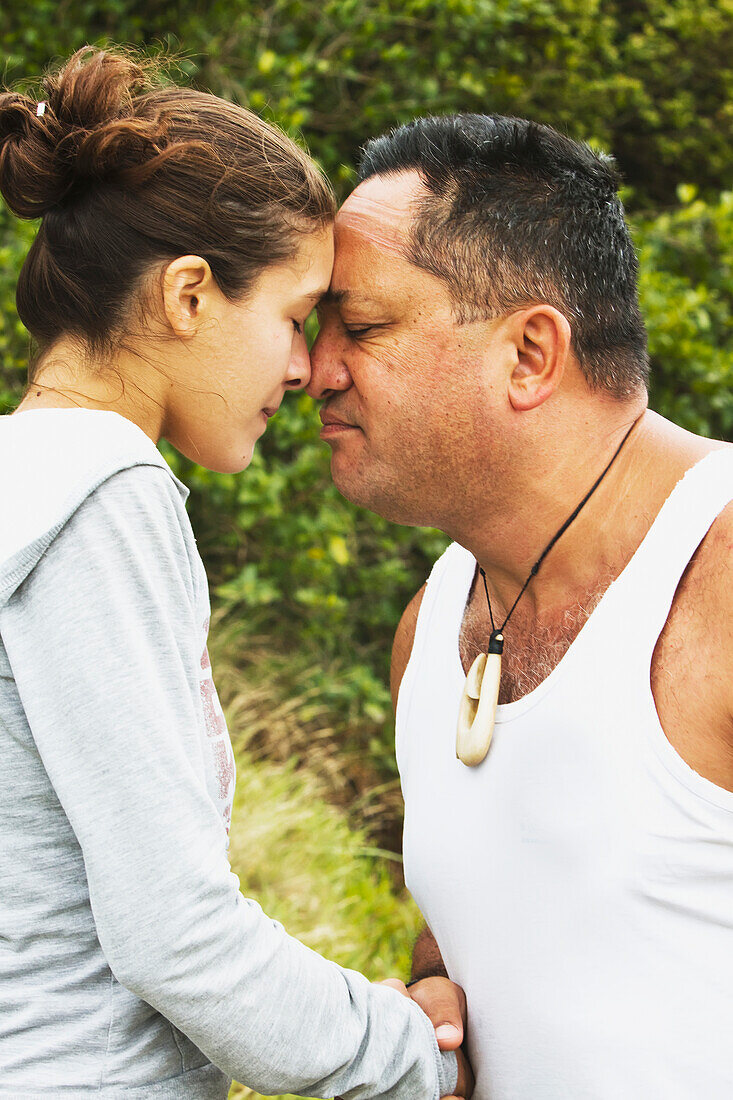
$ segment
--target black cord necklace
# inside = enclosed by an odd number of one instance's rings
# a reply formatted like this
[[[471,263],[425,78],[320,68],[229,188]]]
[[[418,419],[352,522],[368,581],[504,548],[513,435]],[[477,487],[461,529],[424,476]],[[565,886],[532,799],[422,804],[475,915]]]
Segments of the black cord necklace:
[[[475,659],[467,676],[459,712],[456,748],[458,759],[471,767],[483,761],[491,742],[498,698],[505,628],[532,579],[536,576],[547,555],[581,512],[608,473],[640,418],[636,419],[628,430],[607,465],[588,492],[546,546],[530,571],[502,625],[497,629],[494,621],[485,570],[479,566],[486,596],[492,629],[487,654],[481,654]]]

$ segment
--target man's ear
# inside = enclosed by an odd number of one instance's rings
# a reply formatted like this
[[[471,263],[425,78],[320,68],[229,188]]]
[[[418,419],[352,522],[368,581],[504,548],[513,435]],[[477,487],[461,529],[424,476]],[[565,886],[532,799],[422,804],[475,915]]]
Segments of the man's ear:
[[[516,350],[516,362],[509,379],[508,388],[509,401],[516,411],[527,411],[538,407],[546,401],[560,386],[571,350],[571,329],[567,318],[558,310],[547,304],[539,304],[517,312],[509,318],[510,334]]]
[[[203,320],[210,314],[215,299],[220,292],[213,276],[208,262],[200,256],[188,255],[178,257],[166,266],[162,276],[162,293],[165,316],[175,335],[184,338],[194,336],[200,328]]]

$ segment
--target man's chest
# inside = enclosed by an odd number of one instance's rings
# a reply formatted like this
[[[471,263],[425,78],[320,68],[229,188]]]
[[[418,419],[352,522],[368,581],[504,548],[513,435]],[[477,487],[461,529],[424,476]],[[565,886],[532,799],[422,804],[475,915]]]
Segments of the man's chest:
[[[650,657],[650,682],[660,724],[671,745],[692,769],[727,790],[733,790],[733,726],[728,707],[731,674],[730,656],[733,651],[733,625],[722,610],[717,595],[721,569],[729,570],[725,544],[731,516],[723,516],[710,532],[687,567],[675,593],[667,620]],[[518,609],[506,629],[499,702],[512,702],[531,692],[549,675],[575,641],[613,578],[608,576],[593,589],[576,595],[567,607],[549,621],[535,622]],[[475,583],[465,611],[460,637],[460,655],[465,672],[479,651],[485,651],[491,629],[483,592]],[[633,620],[628,623],[630,632],[636,627]],[[733,505],[725,511],[733,514]]]

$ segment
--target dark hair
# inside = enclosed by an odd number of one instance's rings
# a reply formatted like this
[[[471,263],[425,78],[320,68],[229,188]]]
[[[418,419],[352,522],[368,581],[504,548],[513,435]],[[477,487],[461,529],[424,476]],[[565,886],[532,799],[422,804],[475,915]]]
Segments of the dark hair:
[[[328,224],[335,214],[332,190],[311,160],[285,134],[242,107],[200,91],[160,86],[162,69],[126,51],[107,52],[87,46],[42,82],[42,108],[26,95],[11,91],[0,94],[0,192],[15,215],[43,219],[20,274],[17,289],[18,313],[42,352],[62,335],[78,335],[96,352],[111,348],[129,313],[134,289],[153,265],[190,252],[205,257],[222,292],[232,300],[240,299],[266,266],[287,260],[297,252],[297,234]]]
[[[564,312],[571,324],[573,349],[589,384],[621,398],[648,384],[647,336],[638,306],[637,280],[638,264],[617,191],[619,181],[612,159],[535,122],[507,117],[468,114],[418,119],[366,144],[359,168],[359,179],[417,169],[428,191],[417,206],[407,248],[408,259],[446,281],[459,323],[496,316],[526,304],[543,300]]]

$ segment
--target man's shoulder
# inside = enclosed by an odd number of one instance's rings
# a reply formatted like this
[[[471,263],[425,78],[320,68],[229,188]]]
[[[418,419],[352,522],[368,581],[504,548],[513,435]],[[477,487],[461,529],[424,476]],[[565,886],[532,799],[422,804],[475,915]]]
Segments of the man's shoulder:
[[[706,520],[709,524],[688,563],[675,594],[666,629],[678,625],[684,630],[698,631],[712,637],[717,635],[719,644],[723,641],[723,635],[731,634],[730,640],[733,645],[733,634],[729,629],[733,607],[733,587],[730,582],[733,557],[733,445],[709,449],[703,464],[688,471],[688,475],[702,472],[704,466],[715,475],[714,482],[718,487],[715,491],[717,514]]]
[[[733,503],[732,499],[718,514],[691,558],[675,594],[669,616],[655,648],[652,665],[652,688],[662,727],[671,743],[694,770],[721,786],[732,790],[733,776],[730,753],[733,748],[733,689],[729,672],[733,661],[733,586],[731,582],[733,559]]]
[[[733,605],[733,587],[730,582],[733,562],[733,498],[714,520],[691,560],[681,586],[679,596],[689,601],[690,606],[717,619],[728,616]]]

